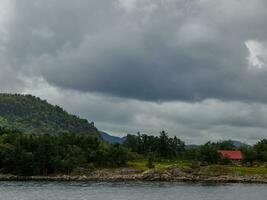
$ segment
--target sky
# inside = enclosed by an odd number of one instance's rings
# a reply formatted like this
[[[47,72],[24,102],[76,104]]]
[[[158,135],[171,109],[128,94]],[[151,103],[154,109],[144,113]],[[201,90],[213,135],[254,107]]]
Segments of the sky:
[[[69,112],[95,122],[97,128],[119,136],[139,132],[157,135],[162,130],[167,131],[171,137],[175,135],[189,143],[199,144],[209,140],[233,139],[251,143],[267,137],[267,0],[107,0],[26,0],[0,0],[0,92],[31,94],[47,99],[50,103],[60,105]]]

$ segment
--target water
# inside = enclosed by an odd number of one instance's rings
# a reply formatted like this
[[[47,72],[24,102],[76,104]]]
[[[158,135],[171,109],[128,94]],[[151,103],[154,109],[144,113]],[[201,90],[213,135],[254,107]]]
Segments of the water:
[[[262,200],[267,198],[267,185],[247,184],[236,184],[214,185],[189,184],[173,183],[80,183],[70,182],[66,183],[58,182],[0,182],[0,200],[234,200],[238,199],[245,200]]]

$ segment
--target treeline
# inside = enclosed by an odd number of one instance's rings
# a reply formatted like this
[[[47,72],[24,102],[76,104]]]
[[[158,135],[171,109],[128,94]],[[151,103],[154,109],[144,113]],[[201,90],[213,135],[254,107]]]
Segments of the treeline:
[[[182,141],[175,136],[173,138],[168,136],[168,135],[165,131],[161,131],[159,136],[155,136],[143,134],[138,133],[137,135],[132,135],[128,134],[125,141],[123,145],[131,151],[144,156],[148,157],[152,157],[155,159],[162,159],[160,158],[169,159],[180,159],[192,161],[197,161],[210,164],[221,163],[227,163],[231,161],[226,159],[221,158],[220,154],[219,154],[218,150],[232,150],[237,149],[231,141],[225,141],[214,143],[208,142],[204,145],[198,146],[186,147],[185,142]]]
[[[127,147],[130,151],[135,152],[142,155],[147,155],[152,154],[157,157],[170,158],[174,158],[181,157],[183,154],[185,150],[185,143],[176,137],[176,136],[172,138],[168,136],[168,135],[165,131],[161,131],[163,132],[160,132],[160,136],[155,136],[137,133],[137,135],[132,135],[128,134],[124,143],[124,146]]]
[[[242,163],[245,164],[252,165],[256,163],[262,163],[267,162],[267,140],[263,139],[252,146],[246,145],[241,146],[237,147],[234,145],[232,141],[225,141],[214,143],[208,142],[204,145],[195,148],[187,149],[184,154],[184,158],[188,160],[194,160],[204,162],[211,164],[228,164],[232,162],[230,160],[226,158],[222,158],[218,152],[218,150],[239,150],[242,152],[243,158]]]
[[[166,132],[162,131],[159,136],[152,136],[138,133],[137,135],[127,135],[126,141],[124,142],[124,146],[133,152],[143,155],[147,157],[153,156],[154,158],[175,159],[181,159],[191,161],[196,161],[200,162],[204,164],[227,164],[231,163],[231,160],[226,158],[222,158],[218,151],[221,150],[240,150],[243,155],[243,163],[250,164],[257,162],[267,162],[267,140],[265,139],[260,141],[253,146],[245,145],[236,146],[233,141],[230,140],[217,142],[207,142],[206,144],[198,146],[186,146],[185,143],[176,137],[170,138]]]
[[[63,174],[71,174],[76,168],[87,169],[102,167],[117,167],[126,166],[129,160],[137,159],[148,159],[150,166],[155,159],[161,159],[176,160],[178,159],[192,161],[196,161],[208,164],[228,164],[230,160],[223,158],[219,155],[218,150],[235,150],[240,149],[243,153],[245,163],[262,162],[267,162],[267,140],[263,140],[252,146],[242,146],[238,148],[230,141],[226,141],[214,143],[209,142],[200,146],[186,146],[185,143],[176,137],[169,137],[167,133],[162,131],[159,136],[152,136],[144,134],[128,135],[123,144],[108,144],[97,137],[91,137],[87,134],[76,134],[66,133],[49,135],[51,134],[26,134],[19,131],[6,129],[0,127],[0,173],[6,173],[22,175],[40,175]]]
[[[24,134],[18,131],[4,129],[0,128],[0,173],[7,173],[25,175],[40,175],[57,174],[62,173],[67,174],[71,173],[74,168],[81,167],[87,168],[90,167],[102,167],[112,166],[116,167],[125,165],[128,159],[128,150],[119,144],[109,145],[103,142],[98,137],[91,137],[85,134],[73,134],[67,133],[55,135],[43,134],[45,135]]]

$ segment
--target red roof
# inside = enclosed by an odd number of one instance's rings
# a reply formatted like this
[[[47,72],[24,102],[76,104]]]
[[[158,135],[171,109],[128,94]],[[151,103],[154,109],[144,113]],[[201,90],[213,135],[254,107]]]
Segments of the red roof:
[[[241,151],[234,151],[224,150],[220,150],[219,153],[220,153],[222,157],[224,157],[228,158],[232,160],[242,160],[243,158]]]

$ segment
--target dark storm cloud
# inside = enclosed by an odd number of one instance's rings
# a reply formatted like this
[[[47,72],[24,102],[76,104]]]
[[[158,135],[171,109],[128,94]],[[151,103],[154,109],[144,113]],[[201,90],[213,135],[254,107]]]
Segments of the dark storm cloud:
[[[118,134],[134,133],[138,131],[156,134],[163,129],[191,143],[200,143],[208,140],[229,139],[245,140],[252,143],[266,136],[267,105],[267,21],[267,2],[262,0],[114,0],[4,0],[0,0],[0,92],[19,92],[33,94],[63,107],[68,111],[95,122],[99,129]]]
[[[155,101],[163,100],[176,100],[193,101],[214,98],[228,100],[267,101],[267,71],[263,69],[249,70],[248,61],[249,52],[245,42],[252,40],[262,42],[267,41],[266,32],[267,5],[264,0],[249,1],[225,0],[214,1],[208,0],[195,0],[187,1],[169,0],[165,1],[153,0],[114,0],[110,1],[98,0],[85,1],[81,0],[74,1],[66,0],[48,0],[44,1],[34,0],[23,1],[12,0],[14,7],[14,15],[8,26],[10,38],[8,49],[15,59],[16,68],[26,73],[44,77],[49,83],[60,87],[89,92],[97,92],[121,97]]]

